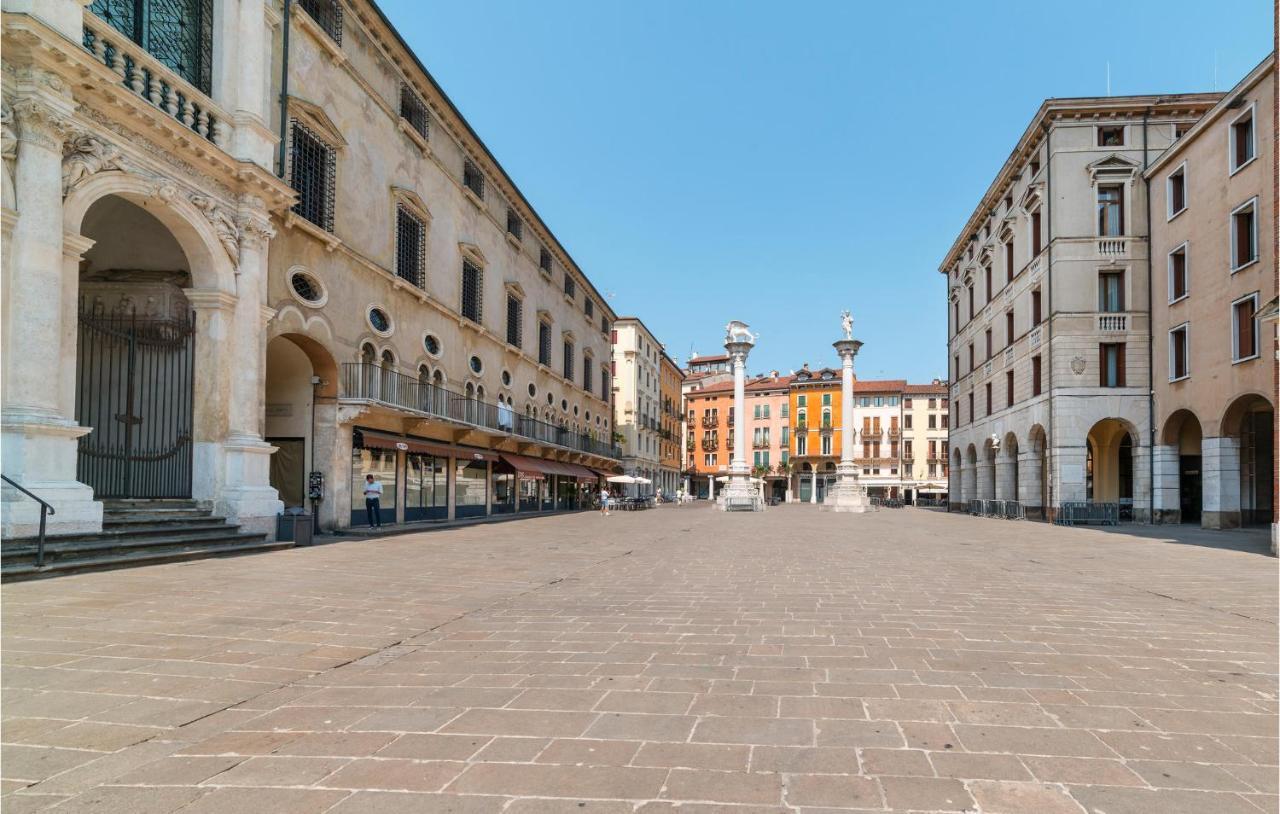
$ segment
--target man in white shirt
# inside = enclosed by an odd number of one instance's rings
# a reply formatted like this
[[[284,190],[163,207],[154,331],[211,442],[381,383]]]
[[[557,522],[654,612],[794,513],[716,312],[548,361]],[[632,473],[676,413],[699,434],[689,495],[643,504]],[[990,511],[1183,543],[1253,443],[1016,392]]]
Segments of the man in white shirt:
[[[375,480],[374,474],[367,474],[363,491],[369,527],[381,527],[380,512],[380,498],[382,494],[382,484]]]

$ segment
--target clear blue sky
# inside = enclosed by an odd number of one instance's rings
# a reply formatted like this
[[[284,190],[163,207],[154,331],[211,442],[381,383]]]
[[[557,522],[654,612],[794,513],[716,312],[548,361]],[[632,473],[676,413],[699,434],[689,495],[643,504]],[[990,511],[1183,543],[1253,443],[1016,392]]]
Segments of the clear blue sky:
[[[944,294],[936,266],[1044,97],[1104,95],[1108,59],[1114,95],[1212,90],[1229,88],[1272,49],[1271,0],[1080,0],[1071,4],[1012,2],[727,2],[723,0],[480,0],[470,1],[380,0],[380,5],[561,241],[619,314],[640,316],[681,364],[691,350],[718,353],[728,319],[743,319],[762,335],[749,363],[752,372],[834,363],[841,308],[854,311],[856,335],[865,342],[858,364],[859,377],[927,379],[946,374]]]

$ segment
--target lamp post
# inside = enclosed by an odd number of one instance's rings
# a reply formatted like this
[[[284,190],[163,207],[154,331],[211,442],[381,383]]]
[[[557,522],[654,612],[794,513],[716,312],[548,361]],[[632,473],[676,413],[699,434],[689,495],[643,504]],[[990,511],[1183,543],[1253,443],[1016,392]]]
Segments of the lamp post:
[[[863,343],[852,338],[852,316],[845,310],[842,315],[843,338],[833,343],[842,363],[841,420],[841,458],[837,468],[837,481],[835,487],[828,492],[822,505],[823,510],[858,513],[868,511],[869,503],[865,488],[859,482],[857,466],[854,461],[854,400],[853,396],[854,360]]]

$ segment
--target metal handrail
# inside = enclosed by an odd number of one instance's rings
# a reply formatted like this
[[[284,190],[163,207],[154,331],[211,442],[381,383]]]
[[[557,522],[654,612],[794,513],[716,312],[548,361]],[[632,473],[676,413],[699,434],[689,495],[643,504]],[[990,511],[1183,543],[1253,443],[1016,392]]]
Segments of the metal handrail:
[[[37,541],[36,564],[38,568],[44,565],[44,552],[46,532],[46,518],[56,514],[54,507],[49,503],[36,495],[7,476],[0,474],[0,479],[7,483],[40,504],[41,508],[40,524]]]
[[[342,363],[342,397],[374,401],[462,423],[494,430],[613,459],[621,459],[621,448],[585,433],[576,433],[569,429],[516,413],[514,407],[489,403],[370,363]]]

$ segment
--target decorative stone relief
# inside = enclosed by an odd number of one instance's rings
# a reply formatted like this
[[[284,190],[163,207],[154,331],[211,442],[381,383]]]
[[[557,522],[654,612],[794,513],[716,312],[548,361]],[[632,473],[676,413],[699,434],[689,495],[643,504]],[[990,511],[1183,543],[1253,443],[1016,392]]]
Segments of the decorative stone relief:
[[[54,150],[60,150],[71,124],[65,116],[42,100],[34,97],[23,97],[12,103],[12,110],[18,125],[18,141]]]
[[[1081,356],[1077,355],[1071,360],[1070,365],[1072,372],[1076,375],[1082,375],[1086,369],[1086,360]]]
[[[128,167],[117,147],[95,136],[80,132],[65,143],[63,149],[62,180],[64,197],[78,186],[97,173],[112,170],[126,171]]]
[[[190,201],[203,214],[213,227],[218,238],[222,244],[234,266],[238,266],[241,235],[240,229],[235,222],[211,197],[202,195],[190,195]]]
[[[2,180],[3,200],[3,206],[13,208],[15,204],[15,196],[14,177],[17,147],[17,137],[14,127],[14,116],[12,108],[7,102],[0,102],[0,159],[3,163],[3,176]]]

